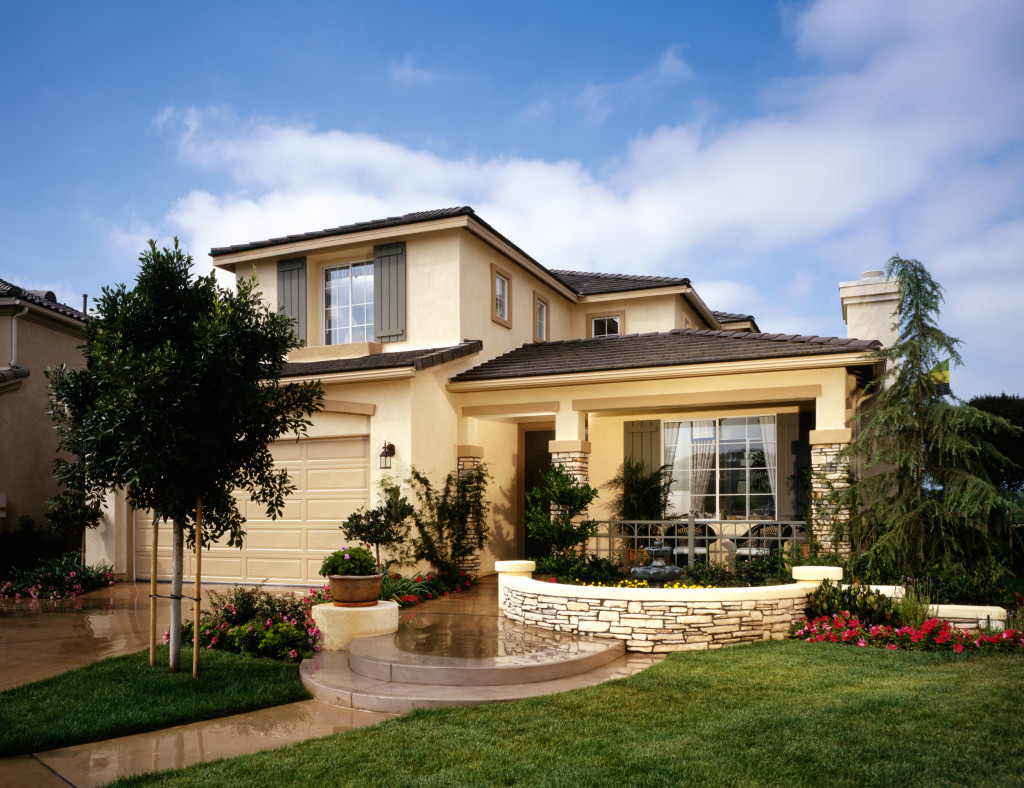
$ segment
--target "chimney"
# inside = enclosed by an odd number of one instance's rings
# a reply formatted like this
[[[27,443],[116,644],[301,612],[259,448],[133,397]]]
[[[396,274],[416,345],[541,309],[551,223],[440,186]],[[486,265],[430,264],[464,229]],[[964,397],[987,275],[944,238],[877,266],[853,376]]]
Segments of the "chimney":
[[[862,273],[859,280],[840,283],[839,288],[842,307],[842,315],[847,327],[847,337],[868,340],[878,340],[888,347],[892,346],[897,338],[897,333],[893,330],[894,316],[898,303],[898,288],[895,280],[886,278],[883,271],[872,270]]]

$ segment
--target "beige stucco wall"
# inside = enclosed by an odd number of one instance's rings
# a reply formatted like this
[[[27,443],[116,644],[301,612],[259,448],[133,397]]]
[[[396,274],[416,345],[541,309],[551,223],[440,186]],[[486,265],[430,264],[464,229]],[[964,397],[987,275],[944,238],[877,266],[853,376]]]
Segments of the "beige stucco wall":
[[[590,320],[596,316],[623,313],[623,319],[620,325],[620,334],[630,334],[667,331],[683,327],[684,315],[689,310],[692,320],[696,319],[691,310],[683,305],[681,296],[677,294],[649,295],[643,298],[627,298],[594,301],[588,300],[574,307],[572,319],[572,336],[585,339],[589,333]]]
[[[82,343],[81,329],[57,317],[33,308],[17,322],[17,365],[30,370],[30,375],[20,385],[0,389],[0,431],[8,448],[7,455],[0,463],[0,492],[7,495],[7,518],[0,521],[0,528],[15,529],[19,518],[27,514],[40,523],[44,520],[42,509],[46,501],[58,492],[59,488],[53,477],[53,467],[57,446],[53,423],[48,414],[48,391],[45,368],[63,363],[73,367],[82,365],[82,354],[77,348]],[[20,313],[22,306],[4,307],[0,317],[0,352],[3,356],[2,365],[7,366],[11,360],[11,312]]]

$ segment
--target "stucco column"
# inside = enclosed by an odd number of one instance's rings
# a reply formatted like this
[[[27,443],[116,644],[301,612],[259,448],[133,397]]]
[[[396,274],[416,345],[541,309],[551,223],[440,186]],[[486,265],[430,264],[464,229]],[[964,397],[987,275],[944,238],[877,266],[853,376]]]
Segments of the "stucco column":
[[[814,430],[810,432],[811,454],[811,492],[812,532],[814,539],[827,547],[838,547],[840,553],[847,554],[851,551],[848,531],[844,529],[837,545],[834,530],[849,521],[849,509],[838,507],[831,501],[832,492],[849,487],[850,464],[839,456],[851,440],[851,430],[837,430]]]
[[[484,450],[482,446],[466,444],[459,444],[457,448],[457,465],[459,476],[463,477],[477,468],[482,463]],[[474,549],[463,561],[460,568],[470,574],[479,575],[481,565],[480,550]],[[467,539],[476,544],[478,530],[482,525],[472,519],[467,525]]]

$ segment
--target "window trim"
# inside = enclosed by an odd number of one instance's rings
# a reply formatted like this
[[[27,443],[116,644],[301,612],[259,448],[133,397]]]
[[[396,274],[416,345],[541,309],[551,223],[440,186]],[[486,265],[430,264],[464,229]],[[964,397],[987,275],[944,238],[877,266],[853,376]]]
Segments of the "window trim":
[[[512,291],[512,276],[508,271],[492,263],[490,267],[491,277],[491,286],[490,311],[492,321],[508,328],[512,327],[513,302]],[[497,311],[497,280],[499,276],[506,282],[505,317],[500,316]]]
[[[328,343],[327,308],[327,299],[328,275],[330,271],[345,268],[351,269],[355,266],[368,265],[373,279],[373,290],[369,304],[375,309],[374,296],[376,292],[376,270],[373,258],[346,262],[332,263],[321,266],[320,291],[321,307],[320,311],[321,319],[321,341],[323,347],[340,347],[346,345],[359,344],[359,341],[350,341],[346,343]],[[362,342],[376,342],[375,334],[376,330],[376,320],[368,324],[369,333],[375,335],[365,338]],[[352,327],[350,319],[349,327],[350,331]],[[352,306],[350,302],[349,306],[350,310]]]
[[[533,338],[535,342],[545,342],[549,340],[550,334],[550,325],[551,311],[549,299],[542,295],[538,291],[533,291],[534,305],[533,328]],[[545,317],[544,324],[544,336],[540,335],[537,331],[539,308],[543,304]]]
[[[595,320],[606,318],[618,318],[619,324],[619,330],[617,335],[603,335],[606,336],[621,336],[625,335],[625,314],[623,309],[616,311],[588,313],[586,316],[587,339],[594,338],[593,328]]]

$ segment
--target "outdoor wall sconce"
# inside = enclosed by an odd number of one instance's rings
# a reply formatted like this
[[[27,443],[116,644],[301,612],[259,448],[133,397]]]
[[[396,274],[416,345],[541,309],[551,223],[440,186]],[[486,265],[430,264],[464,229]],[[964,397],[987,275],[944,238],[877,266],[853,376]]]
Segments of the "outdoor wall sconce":
[[[385,441],[382,450],[379,455],[380,459],[380,469],[391,469],[391,459],[395,454],[395,448],[393,444]]]

